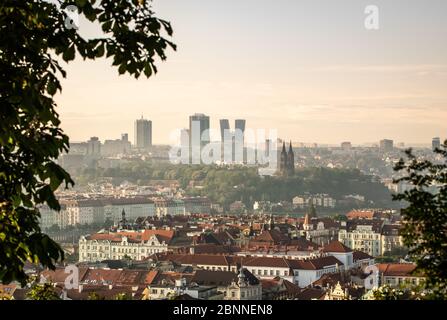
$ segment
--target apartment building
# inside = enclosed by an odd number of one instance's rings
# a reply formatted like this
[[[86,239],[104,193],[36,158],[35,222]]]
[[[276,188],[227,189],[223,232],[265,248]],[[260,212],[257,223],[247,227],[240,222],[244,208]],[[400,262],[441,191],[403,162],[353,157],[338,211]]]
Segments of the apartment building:
[[[399,231],[401,227],[399,224],[389,224],[386,220],[376,219],[354,219],[346,222],[342,222],[339,232],[339,241],[350,248],[364,252],[372,256],[380,256],[387,252],[391,251],[396,248],[403,248],[403,240]]]
[[[372,256],[378,256],[382,255],[381,233],[384,221],[375,219],[376,220],[363,220],[357,219],[341,223],[341,225],[338,236],[340,241],[346,246],[354,250],[362,251]]]
[[[127,257],[133,260],[142,260],[155,253],[168,252],[168,246],[174,236],[174,231],[170,230],[157,230],[129,231],[124,231],[98,233],[87,236],[81,236],[79,243],[79,262],[94,262],[108,260],[120,260]]]

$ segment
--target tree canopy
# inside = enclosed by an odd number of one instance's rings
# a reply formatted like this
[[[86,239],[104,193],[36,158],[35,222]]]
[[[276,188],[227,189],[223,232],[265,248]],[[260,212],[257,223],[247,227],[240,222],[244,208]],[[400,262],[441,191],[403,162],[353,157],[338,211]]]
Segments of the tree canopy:
[[[151,7],[151,1],[139,0],[75,0],[69,1],[55,0],[51,1],[29,0],[3,0],[0,6],[0,242],[0,281],[7,283],[15,279],[25,284],[27,278],[23,268],[25,262],[39,263],[43,266],[53,268],[56,261],[63,258],[63,252],[57,244],[41,231],[38,221],[39,213],[36,206],[46,203],[51,209],[59,210],[60,206],[54,194],[55,190],[60,186],[68,187],[74,184],[71,176],[54,161],[58,156],[69,149],[69,140],[60,127],[60,122],[53,97],[61,88],[60,77],[65,77],[66,73],[60,64],[61,60],[68,63],[78,57],[83,59],[110,58],[120,74],[128,73],[138,79],[142,75],[149,77],[157,72],[156,62],[166,59],[166,49],[177,47],[168,39],[173,31],[169,22],[155,17]],[[104,33],[100,38],[84,40],[65,9],[75,5],[79,15],[99,25]]]
[[[402,201],[407,205],[402,211],[402,216],[404,220],[402,232],[404,243],[409,249],[409,254],[417,265],[417,272],[422,272],[427,278],[426,287],[433,293],[433,297],[447,299],[447,141],[439,148],[433,151],[439,155],[440,159],[437,164],[414,156],[411,149],[406,151],[407,159],[402,159],[395,165],[395,170],[401,173],[402,177],[395,181],[406,183],[412,186],[409,190],[394,196],[395,200]]]

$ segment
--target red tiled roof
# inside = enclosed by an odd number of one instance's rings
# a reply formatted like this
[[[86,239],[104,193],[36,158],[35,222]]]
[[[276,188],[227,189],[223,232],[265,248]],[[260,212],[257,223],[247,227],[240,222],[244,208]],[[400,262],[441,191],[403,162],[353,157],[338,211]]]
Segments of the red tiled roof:
[[[336,240],[335,240],[324,246],[323,251],[325,252],[344,253],[352,252],[352,249],[351,249],[340,242]]]
[[[66,278],[69,276],[69,273],[65,273],[65,268],[59,267],[54,270],[48,270],[48,269],[41,272],[41,275],[47,280],[53,283],[64,283]],[[80,267],[79,270],[79,281],[82,281],[84,277],[88,270],[88,268]]]
[[[86,274],[82,280],[84,282],[92,284],[100,284],[104,283],[111,284],[116,283],[120,276],[123,270],[109,269],[88,269],[87,273]]]
[[[176,262],[180,264],[187,265],[209,265],[224,266],[228,266],[228,262],[225,255],[211,255],[207,254],[201,255],[179,254],[165,254],[161,255],[155,255],[151,257],[155,257],[160,261],[171,261]]]
[[[149,229],[142,232],[134,232],[124,231],[109,233],[97,233],[89,236],[87,239],[92,240],[106,240],[114,242],[120,242],[123,237],[127,237],[129,241],[133,241],[137,242],[146,241],[150,240],[151,237],[155,235],[158,239],[169,243],[172,239],[174,235],[174,230],[159,230],[161,229],[149,230]]]
[[[275,244],[286,243],[290,242],[290,241],[289,237],[282,233],[276,230],[268,230],[270,231],[265,231],[263,232],[252,240],[254,242],[272,242]]]
[[[377,264],[377,266],[379,270],[379,272],[383,273],[384,276],[412,276],[412,272],[416,269],[416,265],[412,264],[388,263],[390,264]]]
[[[160,271],[152,270],[150,271],[146,274],[145,283],[149,285],[152,284],[152,283],[157,276],[159,272]]]
[[[373,259],[373,257],[366,253],[361,251],[354,251],[353,254],[353,261],[363,260],[368,259]]]
[[[260,266],[264,267],[285,268],[290,268],[290,267],[286,259],[282,258],[259,257],[253,257],[251,258],[244,258],[243,263],[244,267],[256,267]]]
[[[353,210],[346,214],[346,215],[348,219],[373,219],[375,212],[373,211],[368,210],[368,211]]]

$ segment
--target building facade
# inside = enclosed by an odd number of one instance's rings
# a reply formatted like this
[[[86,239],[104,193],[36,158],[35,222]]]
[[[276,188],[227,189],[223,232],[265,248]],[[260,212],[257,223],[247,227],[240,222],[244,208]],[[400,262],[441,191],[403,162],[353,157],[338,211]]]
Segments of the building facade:
[[[168,252],[168,246],[174,235],[174,231],[166,230],[145,230],[141,232],[137,231],[115,232],[111,232],[99,233],[88,236],[82,236],[79,241],[79,262],[95,262],[107,260],[121,260],[127,258],[134,260],[141,260],[155,253]]]
[[[152,121],[144,119],[142,118],[135,121],[135,147],[139,149],[144,150],[152,147]]]

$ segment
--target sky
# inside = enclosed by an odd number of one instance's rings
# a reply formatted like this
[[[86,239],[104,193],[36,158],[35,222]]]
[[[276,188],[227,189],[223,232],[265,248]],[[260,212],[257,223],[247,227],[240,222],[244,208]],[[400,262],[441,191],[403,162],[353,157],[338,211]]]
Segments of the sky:
[[[356,144],[376,142],[384,138],[407,143],[430,143],[433,137],[447,138],[447,1],[443,0],[269,0],[154,0],[153,8],[157,16],[170,21],[174,29],[173,41],[178,45],[177,51],[169,51],[167,61],[158,63],[159,73],[153,78],[136,80],[126,75],[121,77],[108,59],[89,61],[77,60],[65,66],[68,76],[62,82],[64,91],[56,97],[64,131],[70,136],[71,141],[84,141],[95,135],[102,140],[119,138],[121,133],[127,132],[133,142],[134,120],[142,116],[153,121],[153,140],[155,144],[170,143],[171,132],[187,127],[189,114],[204,113],[211,117],[211,127],[218,130],[218,119],[228,118],[233,127],[235,118],[246,118],[248,128],[269,130],[277,128],[280,138],[301,142],[337,144],[345,140]],[[379,30],[367,30],[364,25],[367,5],[376,5],[379,9]],[[80,32],[87,37],[95,36],[97,27],[81,19]]]

